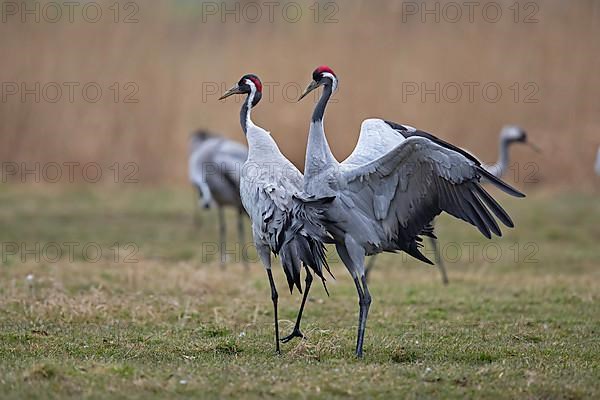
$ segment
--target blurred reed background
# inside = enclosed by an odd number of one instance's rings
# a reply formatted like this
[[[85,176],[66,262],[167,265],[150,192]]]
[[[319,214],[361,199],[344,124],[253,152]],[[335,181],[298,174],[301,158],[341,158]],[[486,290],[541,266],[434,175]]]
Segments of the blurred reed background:
[[[354,146],[362,119],[380,116],[427,130],[471,150],[486,162],[497,158],[497,134],[503,123],[521,124],[544,152],[540,156],[524,146],[516,146],[513,153],[523,181],[524,165],[530,160],[540,167],[535,175],[541,185],[591,187],[598,184],[591,167],[600,141],[600,7],[597,0],[539,1],[534,23],[522,22],[533,9],[525,9],[522,1],[518,24],[509,8],[515,0],[495,0],[504,12],[497,24],[483,20],[480,6],[471,24],[465,14],[456,24],[443,17],[438,24],[432,16],[407,15],[406,1],[340,1],[334,9],[326,1],[319,4],[321,22],[315,24],[314,1],[294,1],[304,12],[297,24],[282,19],[282,7],[275,8],[273,24],[268,19],[265,8],[258,24],[231,16],[208,15],[201,1],[135,1],[135,9],[120,3],[119,23],[114,23],[110,0],[98,2],[105,14],[98,23],[85,22],[76,11],[73,24],[64,17],[58,22],[20,22],[20,16],[4,15],[0,26],[1,82],[22,84],[78,82],[73,103],[69,102],[66,89],[57,103],[16,95],[3,97],[0,107],[0,162],[97,162],[103,164],[134,162],[139,165],[141,182],[151,184],[185,184],[187,180],[187,140],[193,130],[203,127],[244,142],[238,120],[239,101],[219,102],[215,87],[225,90],[247,72],[257,73],[272,88],[254,114],[255,121],[272,132],[284,152],[302,169],[309,118],[314,102],[294,103],[298,87],[305,88],[316,65],[329,64],[340,77],[340,88],[327,114],[326,129],[335,154],[343,159]],[[435,96],[406,95],[407,84],[434,86],[437,81],[443,86],[453,82],[465,88],[458,102],[447,101],[456,94],[451,90],[436,101]],[[104,90],[99,102],[84,101],[80,87],[94,81]],[[483,99],[481,86],[493,82],[504,90],[497,103]],[[478,82],[473,103],[469,101],[464,82]],[[139,90],[132,97],[137,103],[123,102],[133,89],[124,85],[132,81]],[[120,88],[117,102],[110,88],[116,81]],[[135,11],[136,23],[123,23],[126,16]],[[511,88],[516,81],[520,89],[517,100]],[[418,7],[435,6],[434,2],[417,2]],[[528,83],[532,83],[540,89],[534,94]],[[323,23],[327,15],[338,22]],[[537,103],[524,102],[528,95]]]

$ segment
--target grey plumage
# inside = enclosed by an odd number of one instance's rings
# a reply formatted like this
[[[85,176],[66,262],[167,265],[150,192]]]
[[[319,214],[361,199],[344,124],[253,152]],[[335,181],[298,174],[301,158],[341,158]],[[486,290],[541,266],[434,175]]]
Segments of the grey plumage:
[[[437,215],[444,211],[475,226],[487,237],[501,233],[493,215],[509,225],[513,225],[506,213],[479,184],[483,176],[500,189],[514,196],[524,195],[485,171],[478,160],[468,153],[434,136],[411,127],[391,123],[378,119],[371,119],[363,122],[358,143],[353,153],[341,164],[334,158],[326,139],[323,127],[323,118],[326,104],[337,84],[337,78],[329,67],[319,67],[313,74],[313,80],[302,97],[319,86],[324,86],[323,93],[313,113],[309,133],[304,181],[305,192],[316,197],[335,197],[325,212],[327,230],[333,236],[338,253],[354,280],[359,299],[359,321],[356,350],[357,356],[362,357],[364,336],[371,299],[364,271],[364,257],[386,251],[403,251],[423,261],[428,261],[419,250],[422,235],[429,232],[430,224]]]
[[[224,215],[224,207],[230,207],[236,209],[238,213],[238,234],[242,261],[247,267],[247,261],[245,256],[244,211],[240,196],[240,176],[242,165],[246,161],[248,154],[246,146],[218,135],[210,133],[204,130],[200,130],[193,134],[190,140],[188,165],[189,169],[189,179],[198,192],[198,203],[201,208],[218,208],[220,261],[221,266],[225,266],[226,228],[226,221]]]

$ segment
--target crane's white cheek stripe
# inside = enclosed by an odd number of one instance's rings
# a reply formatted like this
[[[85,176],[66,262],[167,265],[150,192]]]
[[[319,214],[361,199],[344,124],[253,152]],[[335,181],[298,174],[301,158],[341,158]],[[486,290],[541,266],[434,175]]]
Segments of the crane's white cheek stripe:
[[[251,87],[251,91],[253,96],[251,97],[254,97],[254,95],[256,92],[256,86],[252,80],[248,79],[246,79],[245,82],[247,84]]]
[[[332,74],[328,72],[324,72],[326,73],[323,73],[323,77],[327,77],[331,79],[333,83],[332,87],[333,91],[337,90],[338,82],[337,78]]]

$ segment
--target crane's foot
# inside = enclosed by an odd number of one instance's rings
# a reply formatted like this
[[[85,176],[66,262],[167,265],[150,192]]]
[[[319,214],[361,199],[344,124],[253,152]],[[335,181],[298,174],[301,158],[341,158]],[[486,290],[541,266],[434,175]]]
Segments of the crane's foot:
[[[286,343],[293,339],[297,337],[300,338],[305,338],[304,334],[297,328],[295,328],[291,334],[281,339],[282,344],[283,343]]]

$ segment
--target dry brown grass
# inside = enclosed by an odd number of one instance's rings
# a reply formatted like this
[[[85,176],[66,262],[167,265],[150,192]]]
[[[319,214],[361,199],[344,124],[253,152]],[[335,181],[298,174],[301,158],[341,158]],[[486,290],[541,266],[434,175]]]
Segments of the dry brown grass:
[[[538,177],[545,183],[593,186],[595,179],[591,166],[600,138],[599,130],[600,60],[600,9],[594,0],[563,1],[553,0],[539,2],[538,24],[513,24],[507,10],[513,0],[498,0],[507,13],[498,24],[487,23],[478,17],[475,23],[420,23],[417,18],[403,24],[401,2],[347,1],[339,4],[338,23],[317,25],[305,17],[298,23],[222,23],[214,19],[202,24],[202,15],[190,7],[140,0],[137,24],[113,24],[108,17],[95,24],[81,22],[48,24],[10,22],[0,24],[1,82],[98,82],[105,91],[102,101],[93,105],[78,98],[73,104],[7,100],[0,108],[0,159],[4,161],[93,161],[108,165],[115,161],[137,161],[144,183],[185,182],[186,141],[191,130],[204,126],[243,141],[237,121],[238,104],[231,100],[222,105],[215,96],[203,94],[203,83],[233,84],[244,72],[257,72],[265,81],[281,83],[270,102],[266,100],[255,114],[256,121],[271,130],[286,154],[302,166],[311,102],[296,104],[283,98],[281,86],[290,82],[304,87],[314,66],[327,63],[337,70],[341,83],[337,104],[331,106],[326,123],[334,152],[342,158],[353,147],[361,120],[375,115],[419,126],[475,151],[484,160],[496,159],[496,133],[505,122],[522,124],[545,151],[539,157],[526,148],[514,149],[522,174],[524,162],[533,161],[539,165]],[[430,97],[425,103],[413,96],[403,103],[402,82],[442,82],[497,82],[505,92],[497,104],[482,101],[436,102]],[[131,81],[139,85],[138,104],[113,103],[110,99],[109,85]],[[508,88],[514,83],[536,82],[540,89],[537,104],[514,103]],[[100,2],[106,9],[112,2]]]

